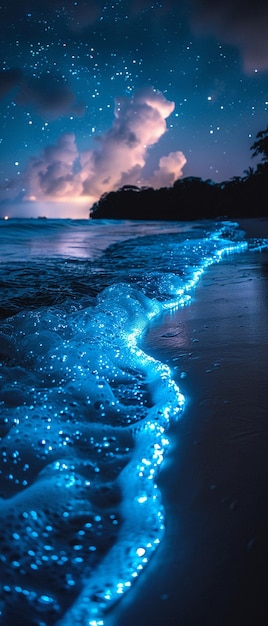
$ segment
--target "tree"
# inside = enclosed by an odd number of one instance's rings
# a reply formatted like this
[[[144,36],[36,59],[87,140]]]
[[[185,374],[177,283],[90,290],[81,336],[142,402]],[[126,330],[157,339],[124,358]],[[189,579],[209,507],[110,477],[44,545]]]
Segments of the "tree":
[[[251,179],[252,176],[254,176],[255,172],[253,167],[251,166],[248,167],[248,168],[244,170],[245,176],[243,180],[246,180]]]
[[[257,139],[251,147],[251,149],[253,152],[252,157],[257,157],[255,156],[261,155],[261,160],[266,166],[268,163],[268,125],[265,130],[258,132],[257,136],[256,137]]]

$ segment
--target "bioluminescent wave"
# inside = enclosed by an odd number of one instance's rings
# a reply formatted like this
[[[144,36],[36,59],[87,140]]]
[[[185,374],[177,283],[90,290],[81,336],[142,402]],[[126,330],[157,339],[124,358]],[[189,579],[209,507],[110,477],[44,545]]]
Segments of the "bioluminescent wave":
[[[192,291],[207,266],[220,260],[224,254],[242,252],[248,245],[236,224],[207,222],[203,225],[150,225],[119,224],[115,227],[114,242],[98,246],[93,236],[96,253],[92,253],[88,237],[91,225],[84,224],[83,253],[70,255],[70,235],[68,239],[68,252],[53,254],[56,245],[38,255],[37,236],[33,233],[20,243],[26,254],[20,257],[10,242],[10,262],[2,258],[2,286],[3,292],[1,330],[1,392],[0,452],[1,488],[0,519],[1,623],[5,626],[13,626],[22,615],[26,626],[100,626],[105,624],[105,612],[132,586],[161,540],[165,527],[165,517],[156,477],[168,445],[167,433],[170,422],[179,418],[184,404],[184,398],[167,365],[156,360],[141,350],[139,343],[150,321],[169,309],[182,307],[190,303]],[[107,225],[98,224],[97,236],[105,235]],[[54,240],[64,239],[64,222]],[[43,224],[43,236],[52,225]],[[76,231],[78,251],[82,240]],[[12,224],[7,226],[11,243]]]

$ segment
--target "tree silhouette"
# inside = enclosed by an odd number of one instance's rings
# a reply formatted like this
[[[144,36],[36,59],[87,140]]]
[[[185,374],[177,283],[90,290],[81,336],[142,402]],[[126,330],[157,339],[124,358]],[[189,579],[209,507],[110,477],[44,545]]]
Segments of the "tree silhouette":
[[[201,177],[189,176],[175,181],[173,186],[157,189],[143,187],[139,188],[133,185],[126,185],[118,190],[103,194],[99,200],[91,207],[90,216],[94,219],[107,218],[105,219],[172,220],[184,220],[213,219],[220,217],[231,217],[229,218],[267,216],[267,205],[259,199],[266,198],[268,194],[268,128],[258,133],[255,141],[251,148],[253,157],[262,156],[255,170],[251,167],[244,171],[245,177],[234,176],[229,180],[216,183],[209,179],[204,181]]]
[[[263,161],[267,166],[268,162],[268,125],[265,130],[258,132],[257,136],[256,137],[257,139],[251,147],[251,149],[253,152],[252,157],[255,157],[261,155],[261,161]]]
[[[244,180],[250,179],[253,175],[254,176],[255,171],[253,167],[251,166],[248,167],[248,168],[244,170],[245,175]]]

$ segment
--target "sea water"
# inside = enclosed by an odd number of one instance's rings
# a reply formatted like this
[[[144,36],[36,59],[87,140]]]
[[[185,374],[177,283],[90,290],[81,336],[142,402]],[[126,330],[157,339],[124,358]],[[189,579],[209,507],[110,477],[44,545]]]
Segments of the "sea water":
[[[171,421],[180,418],[184,404],[183,390],[179,389],[168,366],[141,351],[140,341],[151,320],[167,311],[190,305],[195,286],[208,265],[219,262],[225,254],[242,253],[249,245],[236,223],[222,221],[193,223],[45,220],[9,220],[0,222],[1,302],[0,317],[0,377],[0,543],[1,625],[10,626],[19,623],[26,626],[100,626],[105,624],[105,613],[134,583],[160,542],[165,529],[165,515],[157,482],[158,472],[168,447],[168,428]]]

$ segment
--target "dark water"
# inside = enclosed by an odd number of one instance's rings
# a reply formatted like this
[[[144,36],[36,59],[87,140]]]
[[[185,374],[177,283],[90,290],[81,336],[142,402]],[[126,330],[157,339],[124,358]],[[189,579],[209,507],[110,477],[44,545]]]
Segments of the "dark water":
[[[163,312],[188,306],[198,280],[209,265],[220,262],[224,255],[242,253],[248,249],[248,243],[236,224],[207,222],[199,223],[80,222],[49,220],[11,220],[0,224],[1,252],[1,422],[0,466],[1,474],[1,609],[3,626],[13,626],[19,621],[28,626],[77,625],[100,626],[105,623],[105,610],[130,588],[162,539],[165,529],[165,515],[156,478],[169,443],[167,436],[168,425],[179,418],[184,406],[184,399],[167,364],[141,350],[139,343],[152,319],[161,318]],[[268,243],[257,240],[250,243],[253,248],[260,248]]]

